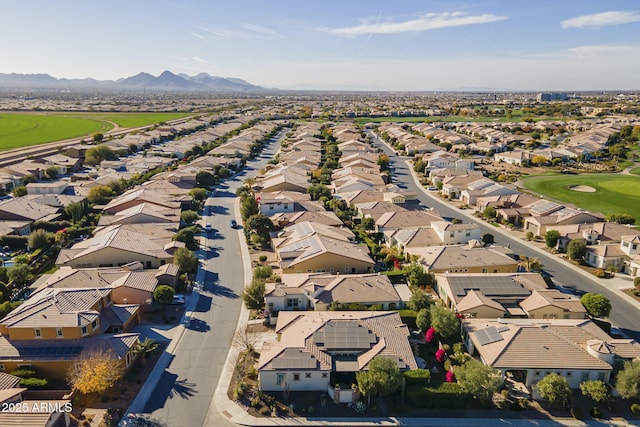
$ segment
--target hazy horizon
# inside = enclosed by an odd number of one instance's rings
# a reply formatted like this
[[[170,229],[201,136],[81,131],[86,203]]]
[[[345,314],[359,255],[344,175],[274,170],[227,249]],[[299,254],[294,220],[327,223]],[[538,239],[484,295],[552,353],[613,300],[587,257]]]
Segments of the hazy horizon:
[[[0,73],[48,74],[57,78],[115,80],[146,72],[156,76],[165,70],[192,75],[203,72],[220,77],[235,77],[263,87],[287,90],[394,91],[410,92],[455,90],[516,91],[611,91],[640,89],[640,8],[630,0],[563,2],[540,0],[466,2],[410,0],[391,4],[386,1],[301,3],[288,0],[269,2],[254,0],[232,3],[216,1],[116,1],[101,5],[72,0],[53,3],[31,0],[0,6],[4,18],[0,33],[4,45]]]

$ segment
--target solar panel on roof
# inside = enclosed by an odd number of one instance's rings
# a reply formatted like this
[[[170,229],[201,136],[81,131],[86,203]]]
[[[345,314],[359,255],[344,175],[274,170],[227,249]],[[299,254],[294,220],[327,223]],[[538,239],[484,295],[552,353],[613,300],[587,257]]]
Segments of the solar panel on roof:
[[[479,344],[482,346],[496,342],[501,341],[504,339],[498,330],[494,326],[490,326],[483,329],[474,332],[474,333]]]
[[[83,346],[66,346],[68,347],[60,346],[52,346],[46,347],[27,347],[19,348],[19,352],[21,356],[28,356],[32,357],[41,356],[43,357],[48,356],[52,356],[56,357],[61,356],[74,356],[79,355],[82,351]]]
[[[485,296],[521,296],[525,297],[530,295],[530,291],[521,284],[515,281],[512,277],[506,276],[469,276],[457,277],[449,276],[448,280],[453,293],[457,296],[461,297],[466,295],[471,290],[481,291]]]

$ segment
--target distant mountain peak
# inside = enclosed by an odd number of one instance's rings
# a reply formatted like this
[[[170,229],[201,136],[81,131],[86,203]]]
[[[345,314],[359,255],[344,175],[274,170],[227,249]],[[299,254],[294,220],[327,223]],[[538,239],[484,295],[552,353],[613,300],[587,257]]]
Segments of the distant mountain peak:
[[[46,74],[6,74],[0,73],[0,87],[17,88],[32,88],[30,89],[64,87],[64,89],[71,89],[76,88],[84,90],[94,87],[103,89],[122,90],[171,91],[202,92],[252,92],[265,90],[264,88],[249,83],[239,78],[225,78],[213,76],[203,72],[193,76],[182,74],[175,74],[166,69],[157,77],[145,72],[141,72],[136,75],[116,80],[99,81],[90,78],[78,79],[58,79]]]

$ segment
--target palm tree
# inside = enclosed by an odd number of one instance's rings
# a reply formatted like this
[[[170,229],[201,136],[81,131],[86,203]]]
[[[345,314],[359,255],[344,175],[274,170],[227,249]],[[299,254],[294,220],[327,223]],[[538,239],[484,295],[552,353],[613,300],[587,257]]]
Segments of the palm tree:
[[[540,261],[537,257],[533,257],[519,256],[518,268],[523,270],[526,272],[540,272],[542,268],[542,265]]]
[[[395,260],[400,261],[404,259],[404,257],[398,246],[392,246],[388,247],[389,246],[385,247],[380,250],[380,254],[385,255],[384,262],[387,263],[394,261],[395,263]]]
[[[149,354],[158,348],[159,344],[155,341],[147,337],[142,341],[138,341],[135,346],[134,349],[135,352],[141,355],[143,363],[147,358]]]

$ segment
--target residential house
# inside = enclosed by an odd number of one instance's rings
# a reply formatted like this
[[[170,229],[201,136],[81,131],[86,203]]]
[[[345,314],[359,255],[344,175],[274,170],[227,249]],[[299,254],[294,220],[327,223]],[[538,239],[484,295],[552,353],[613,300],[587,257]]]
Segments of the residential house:
[[[597,213],[593,213],[578,209],[572,208],[546,200],[542,200],[527,206],[530,216],[524,219],[524,230],[533,232],[536,235],[543,235],[549,230],[561,225],[587,223],[594,223],[602,221],[604,215]]]
[[[499,370],[504,378],[513,378],[523,383],[527,387],[531,387],[548,374],[555,373],[565,378],[571,388],[577,389],[582,381],[599,380],[609,382],[613,371],[618,369],[623,361],[640,357],[640,345],[631,339],[612,339],[589,319],[471,319],[462,320],[464,342],[470,354],[478,354],[485,364]]]
[[[279,314],[275,331],[279,335],[277,340],[265,342],[258,363],[260,390],[267,392],[281,391],[285,389],[292,391],[316,391],[327,392],[334,401],[341,401],[341,391],[337,385],[341,382],[355,383],[355,373],[368,369],[369,364],[376,356],[387,357],[395,361],[401,371],[417,369],[416,360],[408,340],[409,331],[397,312],[357,311],[324,311],[290,312],[284,311]],[[349,392],[348,399],[354,399],[358,396]]]
[[[457,154],[451,153],[441,150],[422,156],[423,161],[427,162],[427,170],[450,168],[469,170],[473,170],[475,166],[475,163],[473,159],[466,159],[460,158]]]
[[[446,221],[433,221],[430,225],[440,239],[441,243],[446,245],[453,244],[465,244],[471,240],[481,240],[481,228],[476,224],[470,223],[464,224],[462,223],[456,224]]]
[[[127,264],[133,261],[139,261],[147,268],[157,268],[161,265],[172,262],[173,258],[173,252],[179,242],[174,242],[169,238],[158,238],[139,232],[131,231],[119,225],[105,227],[90,238],[75,244],[70,248],[61,250],[56,261],[57,266],[65,265],[77,268],[117,266]],[[149,228],[149,224],[143,224],[145,229]]]
[[[593,267],[606,270],[611,269],[617,272],[621,271],[624,267],[624,259],[626,254],[620,244],[602,244],[596,245],[588,246],[584,257],[585,262],[589,265]]]
[[[42,275],[30,287],[33,295],[43,290],[51,288],[62,288],[69,289],[90,287],[95,288],[103,287],[112,289],[112,299],[115,304],[126,304],[149,305],[153,300],[153,292],[159,283],[175,287],[179,270],[175,264],[168,263],[157,269],[145,269],[141,263],[135,262],[119,267],[91,268],[78,269],[66,266],[60,267],[55,273]]]
[[[280,232],[272,239],[280,269],[285,273],[323,272],[353,274],[370,272],[374,265],[367,247],[353,243],[354,237],[353,233],[347,229],[327,226],[322,224],[303,222],[288,227]]]
[[[117,212],[113,215],[101,215],[98,224],[100,226],[123,224],[136,224],[159,223],[171,223],[177,225],[180,223],[180,209],[176,208],[168,208],[151,203],[144,202],[139,204]]]
[[[336,275],[321,273],[287,274],[280,283],[267,283],[265,293],[265,306],[270,314],[282,311],[301,310],[307,310],[326,311],[332,303],[358,304],[369,307],[374,306],[379,306],[381,310],[392,310],[402,308],[403,302],[397,290],[386,275],[369,274]]]
[[[28,183],[26,186],[27,192],[29,195],[56,194],[63,194],[70,184],[67,181],[59,180],[57,181]]]
[[[57,219],[60,215],[58,208],[50,206],[25,198],[20,197],[0,201],[0,220],[21,220],[34,222],[39,221],[52,221]]]
[[[324,211],[324,207],[319,202],[311,202],[310,195],[305,192],[287,191],[278,191],[274,192],[265,192],[259,193],[256,197],[260,211],[264,215],[269,216],[280,213],[287,213],[310,210],[315,211]]]
[[[50,378],[64,379],[68,369],[74,362],[86,357],[93,352],[100,351],[120,361],[125,369],[131,366],[136,356],[134,348],[139,339],[138,333],[126,333],[138,323],[139,306],[130,304],[122,305],[114,304],[111,297],[112,290],[108,288],[59,289],[51,288],[37,293],[7,315],[0,323],[0,364],[4,370],[10,372],[19,367],[30,366],[37,369],[43,375]]]
[[[513,253],[507,248],[503,248],[498,246],[486,247],[479,247],[470,242],[468,245],[459,245],[416,247],[405,250],[408,255],[414,255],[418,257],[421,264],[425,267],[428,272],[440,273],[516,273],[518,264],[514,257],[507,255]]]
[[[443,221],[439,213],[435,211],[419,210],[414,210],[410,211],[406,210],[404,211],[394,211],[388,212],[380,216],[375,222],[375,228],[376,232],[382,233],[387,230],[396,229],[403,229],[429,226],[432,222],[439,221]]]
[[[577,298],[549,288],[540,274],[536,273],[495,273],[491,274],[481,273],[449,273],[436,275],[437,290],[444,304],[468,318],[483,318],[522,317],[552,319],[562,318],[567,319],[581,319],[585,317],[585,309]]]
[[[127,191],[118,197],[111,200],[103,209],[105,213],[113,215],[121,211],[144,203],[153,204],[165,209],[180,209],[184,200],[156,191],[141,187],[137,187]],[[188,198],[189,202],[192,198]]]
[[[269,216],[275,227],[282,228],[292,225],[304,222],[310,222],[322,224],[335,227],[342,227],[344,224],[337,216],[334,212],[322,210],[323,211],[302,211],[287,213],[280,213]]]
[[[619,243],[624,236],[629,236],[633,235],[640,236],[640,233],[634,229],[620,224],[609,222],[596,222],[592,223],[585,223],[562,225],[547,227],[547,230],[555,230],[559,232],[560,236],[557,246],[560,251],[566,251],[569,242],[575,239],[584,239],[587,245]]]
[[[533,156],[530,151],[518,150],[508,151],[494,154],[494,160],[498,162],[503,162],[508,163],[515,166],[523,166],[528,165],[530,161]]]
[[[518,194],[518,191],[510,185],[503,185],[495,183],[492,181],[485,178],[471,183],[465,188],[460,191],[460,198],[463,203],[472,206],[476,204],[477,199],[485,197],[501,195],[499,196]]]
[[[46,165],[58,167],[60,175],[66,175],[80,170],[82,166],[82,160],[78,158],[74,158],[60,153],[58,153],[43,158],[41,159]]]

